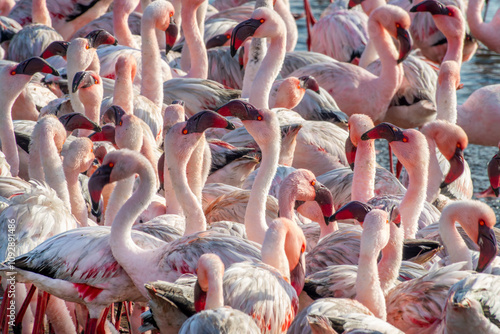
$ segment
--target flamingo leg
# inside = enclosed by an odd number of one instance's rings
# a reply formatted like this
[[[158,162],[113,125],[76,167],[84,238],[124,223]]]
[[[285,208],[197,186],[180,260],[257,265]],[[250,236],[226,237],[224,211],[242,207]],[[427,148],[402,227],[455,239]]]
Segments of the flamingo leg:
[[[389,159],[390,168],[390,172],[394,175],[393,157],[392,153],[392,149],[390,145],[388,145]]]
[[[117,306],[117,310],[115,324],[115,329],[118,330],[119,330],[120,326],[120,324],[122,313],[123,302],[119,302]]]
[[[7,286],[4,291],[4,293],[2,301],[0,308],[0,328],[2,329],[2,333],[8,333],[8,329],[7,310],[7,305],[11,303],[10,302]]]
[[[49,297],[48,293],[44,291],[39,291],[37,298],[37,304],[35,316],[35,323],[33,329],[33,333],[36,334],[43,334],[44,332],[44,317]]]
[[[36,290],[36,285],[32,284],[28,293],[20,309],[19,310],[16,318],[14,332],[19,334],[22,330],[22,321],[29,305],[30,305],[31,301]]]
[[[98,319],[89,317],[87,320],[87,321],[84,333],[87,334],[96,334],[97,325]]]
[[[97,333],[100,334],[105,334],[105,326],[107,318],[107,316],[110,310],[110,307],[106,307],[108,308],[105,308],[102,314],[98,323],[97,329]]]
[[[127,321],[129,330],[130,330],[131,326],[130,313],[131,315],[131,302],[126,301],[125,300],[124,305],[126,316]]]

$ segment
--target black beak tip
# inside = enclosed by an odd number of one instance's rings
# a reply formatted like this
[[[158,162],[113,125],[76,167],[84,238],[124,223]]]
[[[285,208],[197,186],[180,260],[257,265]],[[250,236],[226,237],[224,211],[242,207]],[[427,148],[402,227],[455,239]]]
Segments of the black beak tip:
[[[496,187],[498,188],[492,188],[494,193],[496,197],[499,197],[500,192],[500,188]]]
[[[231,122],[227,121],[228,125],[227,123],[226,129],[230,130],[234,130],[235,129],[235,125]]]

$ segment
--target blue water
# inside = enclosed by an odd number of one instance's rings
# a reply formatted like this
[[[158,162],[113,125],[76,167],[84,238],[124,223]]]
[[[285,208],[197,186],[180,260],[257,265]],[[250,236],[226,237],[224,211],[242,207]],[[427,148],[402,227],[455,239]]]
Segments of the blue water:
[[[477,54],[470,61],[463,63],[461,73],[461,81],[464,85],[463,89],[457,91],[458,103],[461,104],[467,99],[472,92],[486,85],[496,84],[500,83],[500,55],[490,51],[480,44]],[[476,145],[469,145],[464,154],[472,172],[472,176],[475,192],[479,192],[489,187],[489,183],[486,168],[489,161],[498,150],[498,147],[488,147]],[[305,19],[297,20],[299,32],[299,39],[296,50],[307,50],[306,41],[307,35]],[[329,5],[329,1],[324,1],[310,0],[315,18],[319,18],[322,11]],[[378,156],[379,163],[385,167],[388,167],[387,150],[387,145],[378,144],[377,148],[381,150]],[[487,18],[487,22],[493,17],[495,13],[500,7],[500,0],[490,0]],[[495,198],[480,199],[486,202],[494,209],[497,214],[497,222],[500,217],[500,200]],[[303,5],[302,1],[294,0],[291,3],[292,12],[297,13],[303,12]]]

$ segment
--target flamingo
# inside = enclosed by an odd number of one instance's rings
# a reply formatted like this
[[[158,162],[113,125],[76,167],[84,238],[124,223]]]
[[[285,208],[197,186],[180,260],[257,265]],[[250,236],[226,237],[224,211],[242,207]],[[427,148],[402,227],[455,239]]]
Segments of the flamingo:
[[[500,52],[500,41],[496,35],[495,32],[499,24],[499,17],[497,12],[490,23],[483,22],[483,18],[481,16],[481,12],[484,5],[484,0],[471,0],[468,5],[467,10],[467,21],[472,35],[480,41],[485,45],[491,50],[498,53]]]
[[[45,61],[38,57],[32,57],[19,64],[15,64],[4,66],[1,70],[0,75],[3,81],[10,83],[2,86],[0,97],[1,106],[0,110],[1,124],[0,139],[3,144],[2,149],[11,168],[11,172],[12,176],[17,176],[19,172],[19,157],[15,140],[11,115],[11,109],[15,99],[21,92],[30,80],[33,75],[38,72],[49,73],[57,75],[60,74]]]
[[[447,51],[441,67],[437,93],[438,113],[437,119],[445,119],[462,127],[467,134],[469,143],[490,146],[496,146],[500,140],[500,137],[494,135],[484,136],[485,132],[492,131],[491,124],[496,122],[500,113],[498,109],[499,93],[500,85],[494,85],[485,86],[473,92],[462,105],[457,106],[455,90],[459,83],[462,52],[461,46],[463,42],[460,37],[465,23],[460,11],[455,6],[444,6],[439,2],[430,0],[420,3],[411,10],[416,11],[428,11],[434,14],[432,17],[449,42]],[[481,114],[481,118],[475,118],[473,114]]]
[[[179,332],[185,334],[196,332],[220,333],[222,331],[232,332],[237,331],[243,331],[252,334],[259,334],[260,330],[250,316],[236,309],[224,307],[223,287],[224,265],[218,256],[213,254],[204,254],[198,259],[197,274],[197,283],[198,293],[205,295],[205,303],[203,311],[200,312],[189,318],[182,326]]]
[[[141,182],[138,189],[119,211],[114,219],[111,232],[111,248],[115,257],[125,269],[143,295],[148,297],[143,284],[149,281],[160,279],[172,281],[179,277],[181,273],[194,272],[197,260],[203,253],[210,252],[218,254],[226,265],[240,261],[260,258],[258,249],[254,244],[235,237],[204,231],[205,220],[199,203],[186,184],[185,176],[178,179],[173,177],[172,182],[176,190],[176,194],[186,214],[186,231],[202,231],[193,234],[189,234],[165,246],[150,251],[152,256],[148,256],[143,252],[150,252],[120,238],[130,239],[130,229],[136,217],[146,207],[155,191],[153,170],[146,158],[135,152],[128,150],[119,150],[107,154],[102,165],[92,176],[89,182],[89,187],[95,211],[103,186],[108,183],[120,180],[136,173],[140,175]],[[172,154],[177,155],[181,152],[186,153],[182,147],[194,149],[193,143],[207,126],[230,126],[228,122],[220,116],[207,112],[203,112],[186,123],[180,123],[170,129],[169,134],[180,137],[177,145],[170,146],[175,150]],[[134,247],[134,252],[140,252],[139,262],[135,262],[135,257],[130,252],[130,247]],[[148,264],[147,260],[162,264],[158,267]],[[138,267],[138,263],[142,263],[149,269],[145,270]],[[138,196],[145,197],[141,202],[136,200]],[[133,216],[129,211],[134,210]],[[150,268],[157,268],[151,272]],[[191,247],[185,247],[188,243]],[[188,136],[191,133],[195,135]]]
[[[367,71],[352,64],[340,63],[322,63],[305,66],[293,72],[293,76],[311,75],[318,81],[319,85],[327,90],[335,100],[342,111],[349,115],[359,112],[359,105],[367,105],[371,107],[364,111],[376,124],[384,118],[391,100],[401,83],[403,75],[401,62],[405,59],[411,48],[409,33],[405,29],[409,28],[410,22],[408,14],[399,8],[388,5],[374,10],[368,22],[369,31],[375,47],[380,57],[382,68],[381,75],[377,77]],[[389,36],[398,39],[400,43],[399,51],[394,45]],[[367,92],[362,94],[358,92]]]

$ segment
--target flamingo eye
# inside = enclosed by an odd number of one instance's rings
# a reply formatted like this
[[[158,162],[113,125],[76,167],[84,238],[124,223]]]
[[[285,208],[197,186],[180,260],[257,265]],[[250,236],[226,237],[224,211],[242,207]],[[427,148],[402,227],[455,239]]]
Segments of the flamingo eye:
[[[89,49],[90,48],[88,44],[84,47],[87,49]]]
[[[312,180],[314,181],[311,181],[311,185],[314,186],[315,186],[316,182],[316,180]]]
[[[11,75],[15,75],[16,73],[15,69],[14,71],[13,69],[10,73]]]
[[[261,18],[263,19],[260,19],[259,21],[261,24],[265,22],[265,19]]]
[[[122,126],[122,121],[120,121],[118,125],[121,126]]]
[[[170,12],[169,16],[171,17],[175,14],[173,12]]]
[[[403,137],[402,141],[406,143],[407,141],[408,143],[408,139],[405,135],[405,137]]]
[[[257,118],[258,121],[262,121],[263,117],[259,115]]]
[[[484,226],[485,225],[485,221],[482,219],[480,220],[479,221],[479,225]]]
[[[187,134],[188,132],[188,130],[186,128],[182,130],[183,135],[184,134]]]
[[[456,147],[457,145],[457,148],[461,149],[462,147],[460,143],[457,143]]]
[[[306,245],[304,244],[302,244],[301,251],[301,253],[304,253],[306,249]]]
[[[398,23],[396,23],[396,28],[400,28],[402,26]]]
[[[109,165],[108,163],[109,167],[113,168],[114,167],[114,163],[109,163]]]
[[[226,36],[227,39],[230,39],[231,37],[230,33],[229,35],[228,33]]]

